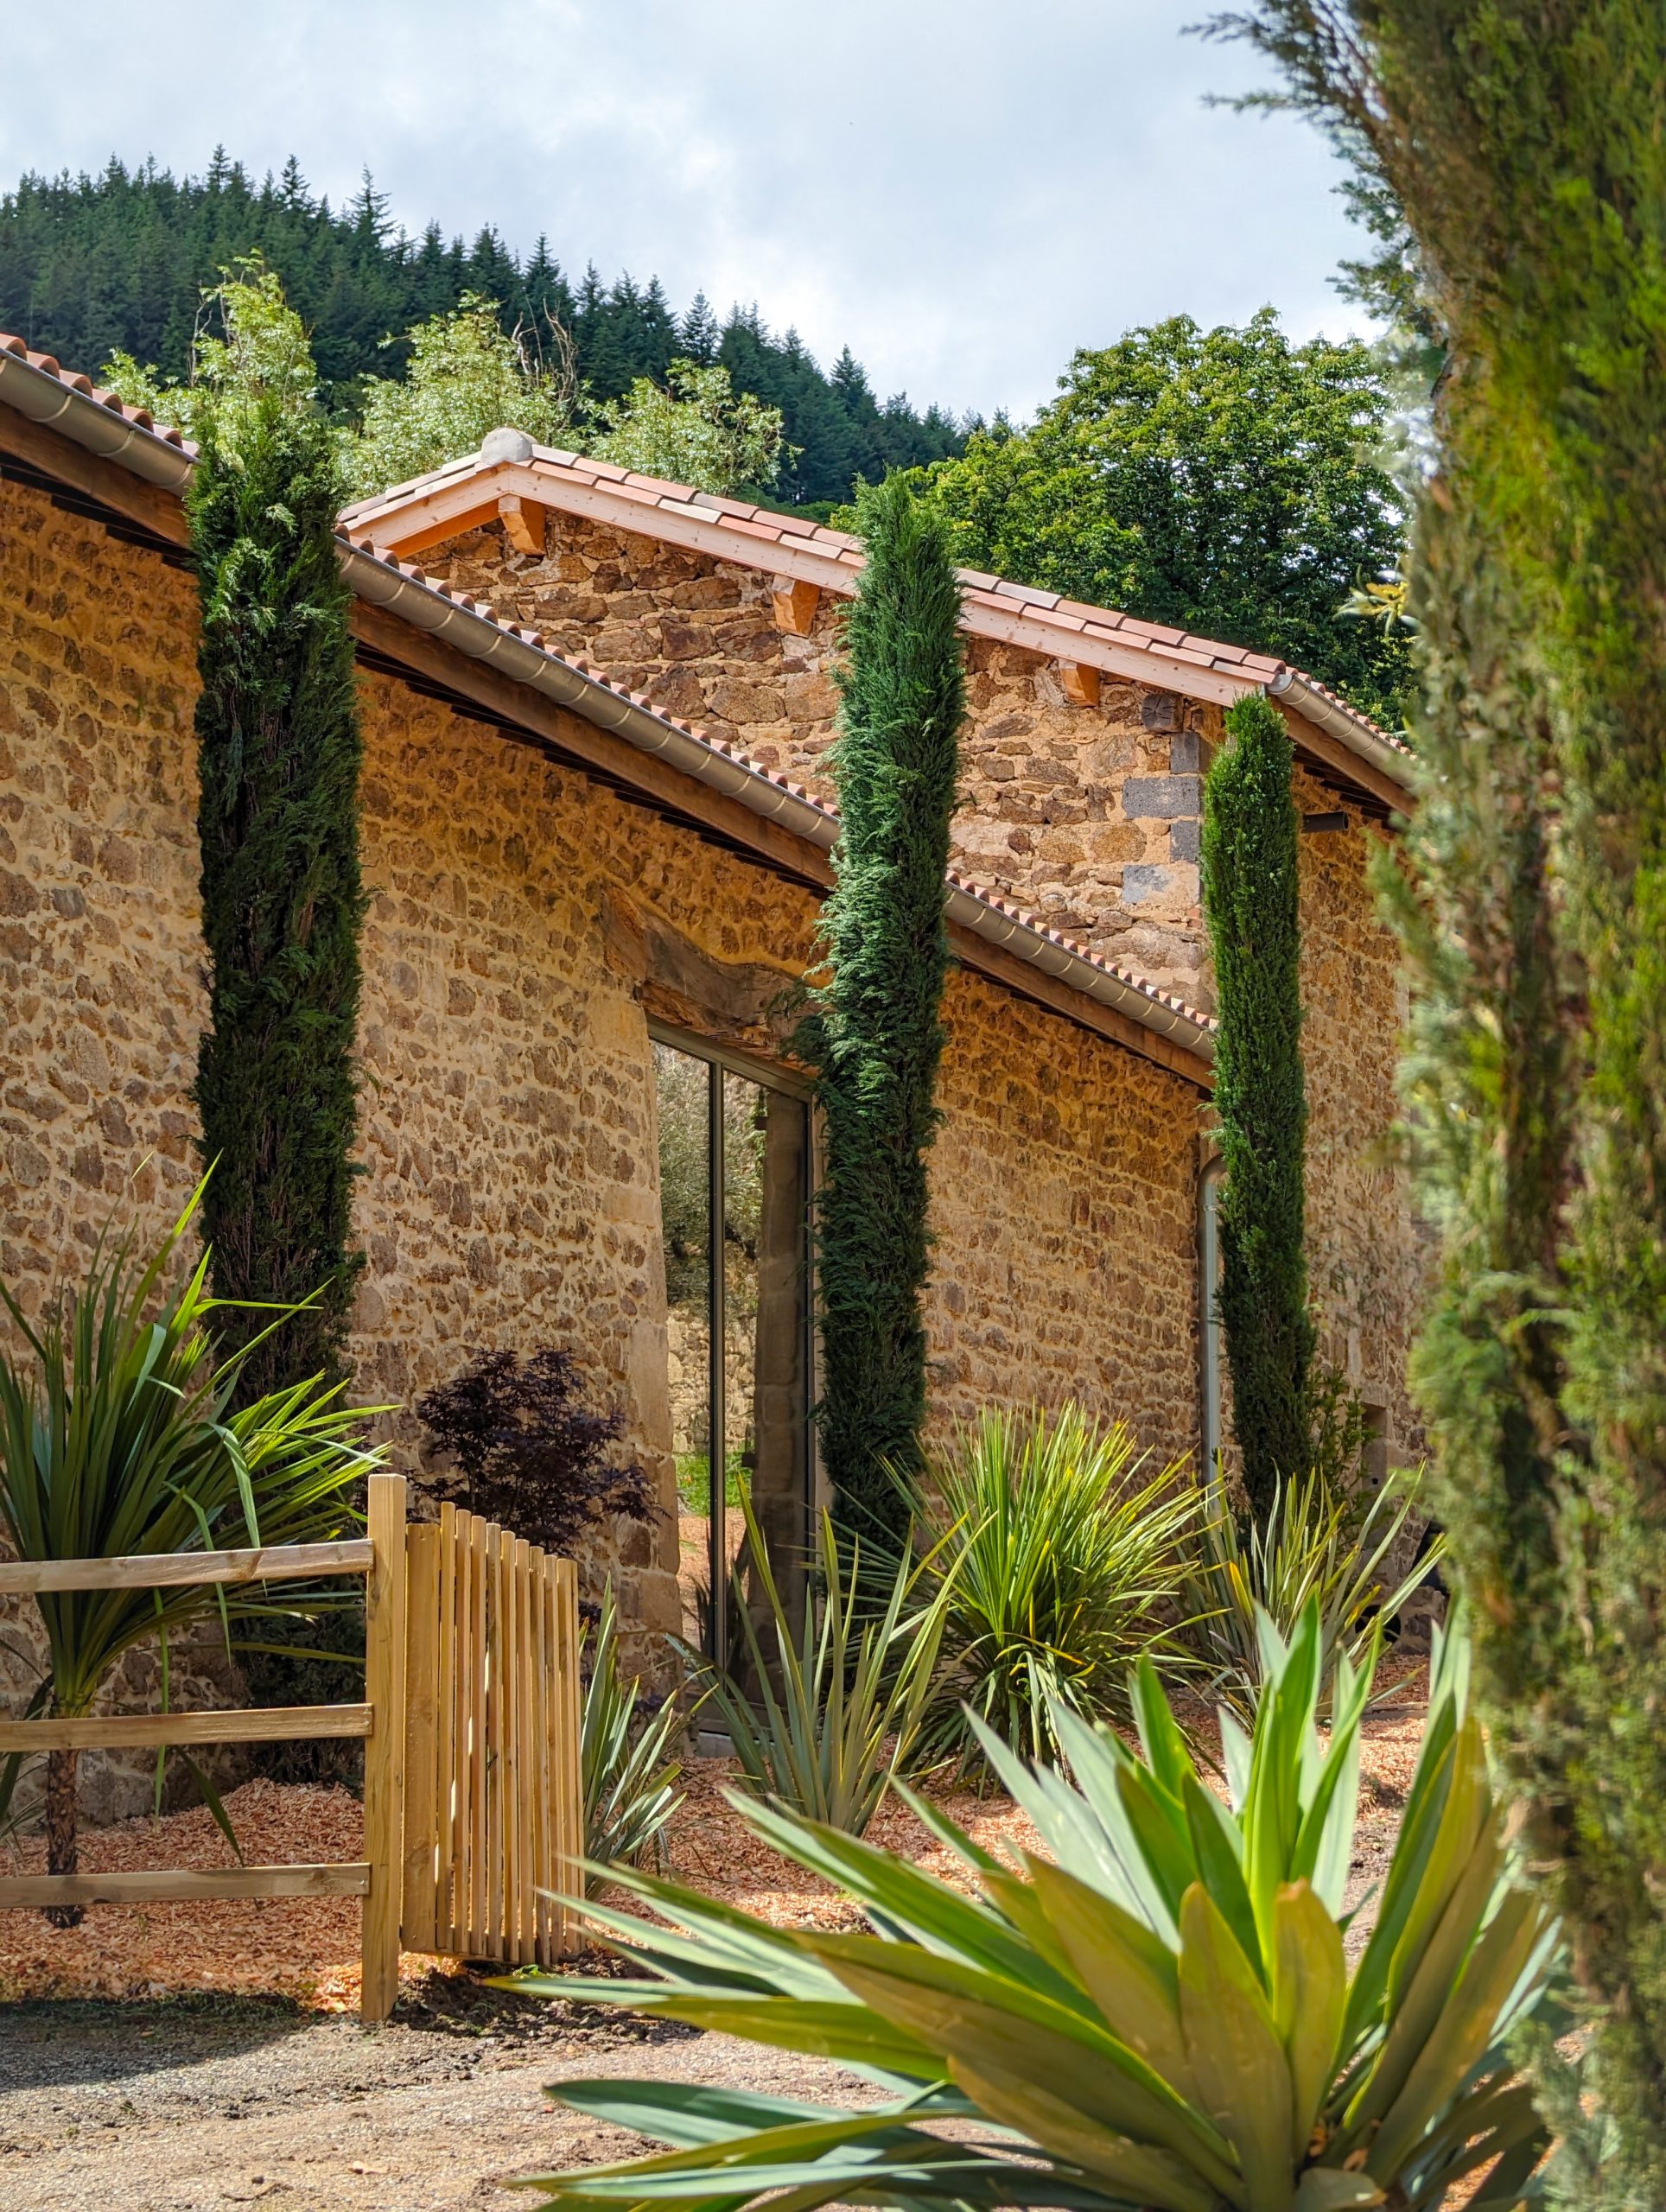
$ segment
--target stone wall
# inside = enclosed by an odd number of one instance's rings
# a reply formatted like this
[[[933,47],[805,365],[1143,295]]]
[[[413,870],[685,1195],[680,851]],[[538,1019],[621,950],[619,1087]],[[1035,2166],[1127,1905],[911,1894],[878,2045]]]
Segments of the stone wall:
[[[1107,676],[1096,707],[1067,702],[1053,662],[1023,648],[970,639],[961,809],[954,826],[957,862],[979,882],[1014,897],[1059,930],[1183,996],[1205,995],[1198,913],[1197,821],[1205,747],[1218,732],[1218,709]],[[543,557],[516,555],[495,524],[423,554],[426,569],[543,633],[560,651],[593,661],[667,711],[747,749],[760,763],[830,796],[826,763],[837,697],[832,679],[845,601],[823,593],[808,636],[785,635],[775,626],[766,574],[550,510]]]
[[[1322,1316],[1321,1355],[1340,1367],[1368,1405],[1380,1409],[1389,1462],[1415,1459],[1422,1450],[1423,1433],[1406,1388],[1406,1356],[1422,1301],[1430,1249],[1414,1213],[1409,1179],[1392,1138],[1398,1047],[1408,1009],[1395,942],[1377,918],[1369,878],[1371,855],[1386,834],[1351,812],[1347,831],[1304,835],[1300,841],[1303,1043],[1308,1073],[1307,1242],[1311,1283]],[[1336,797],[1299,768],[1294,796],[1304,814],[1341,811]]]
[[[623,1406],[631,1447],[654,1469],[668,1512],[652,1529],[620,1527],[600,1546],[636,1619],[653,1629],[675,1620],[676,1534],[649,1015],[764,1056],[779,1052],[786,992],[812,953],[815,896],[383,674],[364,678],[366,936],[359,1232],[367,1255],[353,1341],[361,1395],[404,1408],[483,1345],[564,1344],[579,1353],[598,1399]],[[0,1262],[35,1309],[118,1202],[147,1237],[173,1217],[196,1171],[189,1087],[203,1012],[191,760],[194,607],[188,579],[9,481],[0,485],[0,1163],[6,1177]],[[928,1307],[938,1423],[995,1397],[1052,1403],[1071,1393],[1133,1421],[1142,1441],[1167,1455],[1190,1447],[1197,1429],[1192,1216],[1199,1099],[1181,1079],[967,973],[951,988],[943,1133],[932,1163],[937,1249]],[[416,1465],[417,1425],[406,1409],[386,1423],[397,1462]]]
[[[67,515],[10,481],[0,486],[0,1270],[27,1312],[36,1313],[60,1265],[85,1250],[124,1192],[158,1221],[177,1214],[199,1173],[188,1097],[206,1005],[202,982],[192,713],[195,696],[194,585],[183,574],[113,546],[99,524]]]
[[[932,1366],[932,1426],[936,1433],[988,1405],[1080,1401],[1103,1416],[1127,1420],[1142,1446],[1160,1461],[1196,1454],[1199,1429],[1196,1186],[1206,1103],[1152,1063],[1110,1052],[1100,1041],[962,969],[952,976],[945,1005],[948,1036],[939,1093],[945,1117],[932,1158],[933,1277],[925,1300]]]
[[[112,546],[103,530],[9,482],[0,486],[0,1274],[27,1314],[38,1316],[63,1271],[78,1272],[113,1207],[123,1206],[154,1236],[178,1216],[200,1172],[188,1093],[204,1014],[194,818],[194,593],[188,577]],[[81,1800],[88,1819],[118,1818],[149,1804],[153,1756],[138,1752],[84,1758]],[[175,1702],[202,1707],[234,1702],[233,1678],[217,1629],[206,1629],[169,1654]],[[35,1605],[0,1601],[0,1707],[21,1704],[39,1675],[47,1647]],[[143,1648],[130,1656],[113,1695],[125,1710],[160,1706],[158,1654]]]

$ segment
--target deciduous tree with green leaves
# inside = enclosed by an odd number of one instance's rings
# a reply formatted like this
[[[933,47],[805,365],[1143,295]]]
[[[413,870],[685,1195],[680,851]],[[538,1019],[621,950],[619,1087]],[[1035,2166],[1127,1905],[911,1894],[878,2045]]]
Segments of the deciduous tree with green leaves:
[[[681,359],[671,362],[664,388],[645,378],[634,380],[626,397],[597,410],[598,431],[586,433],[585,450],[615,465],[721,494],[770,489],[795,451],[785,446],[781,410],[733,389],[727,367]]]
[[[925,1398],[925,1338],[919,1302],[928,1266],[927,1155],[938,1120],[933,1092],[944,1038],[940,1009],[948,963],[944,885],[964,702],[958,591],[943,524],[895,477],[862,494],[858,513],[868,559],[847,623],[839,731],[832,763],[843,824],[822,925],[830,974],[808,1033],[824,1122],[824,1174],[818,1201],[819,1287],[823,1352],[822,1440],[840,1523],[862,1537],[905,1523],[907,1509],[893,1475],[918,1471]]]
[[[468,292],[455,309],[441,313],[408,330],[409,365],[404,378],[369,378],[364,386],[361,428],[344,439],[345,468],[353,492],[365,496],[417,476],[477,449],[490,431],[505,427],[521,430],[538,443],[570,444],[578,389],[570,342],[559,323],[546,320],[547,345],[537,343],[525,328],[505,329],[498,302]]]
[[[972,435],[963,456],[942,461],[917,477],[924,498],[950,521],[956,559],[1081,600],[1285,658],[1320,677],[1367,710],[1397,724],[1408,666],[1404,639],[1350,619],[1340,611],[1350,591],[1400,564],[1405,515],[1404,496],[1371,454],[1387,429],[1392,397],[1372,348],[1358,340],[1291,343],[1268,308],[1243,327],[1203,329],[1185,315],[1129,333],[1110,347],[1076,353],[1056,398],[1023,430],[1001,424]]]

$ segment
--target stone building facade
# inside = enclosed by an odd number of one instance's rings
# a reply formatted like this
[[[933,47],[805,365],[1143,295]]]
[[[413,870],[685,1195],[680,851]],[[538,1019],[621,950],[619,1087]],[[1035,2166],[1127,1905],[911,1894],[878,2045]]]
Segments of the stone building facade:
[[[595,662],[631,689],[827,799],[841,625],[859,560],[854,539],[555,453],[502,432],[479,456],[348,510],[348,529],[388,549],[411,548],[429,572],[538,631],[559,650]],[[1275,683],[1279,665],[972,575],[961,800],[952,829],[957,865],[1073,940],[1207,1010],[1214,999],[1199,902],[1199,846],[1203,778],[1221,741],[1224,689],[1247,689],[1233,667]],[[1302,840],[1303,988],[1309,1101],[1309,1244],[1324,1353],[1361,1393],[1394,1460],[1414,1457],[1421,1439],[1404,1383],[1405,1353],[1423,1279],[1424,1247],[1389,1136],[1402,1018],[1396,950],[1369,883],[1370,852],[1389,835],[1383,816],[1408,792],[1318,746],[1322,734],[1294,715]],[[1168,648],[1169,657],[1145,679],[1071,661],[1083,618],[1094,615]],[[1028,617],[1024,639],[1007,634],[1006,606]],[[830,584],[806,584],[807,547]],[[492,493],[508,484],[513,512],[500,515]]]
[[[396,1461],[416,1464],[416,1398],[485,1346],[569,1349],[657,1482],[664,1517],[607,1531],[596,1549],[644,1630],[676,1624],[679,1554],[654,1039],[690,1038],[757,1071],[789,1071],[793,995],[811,966],[836,822],[824,809],[846,542],[808,529],[750,559],[686,542],[556,499],[480,512],[478,460],[430,483],[348,514],[363,709],[362,859],[366,886],[357,1233],[366,1255],[352,1344],[360,1395],[398,1408],[385,1425]],[[970,715],[956,864],[989,892],[954,883],[942,1128],[931,1163],[935,1255],[926,1309],[937,1430],[990,1403],[1084,1402],[1127,1421],[1159,1463],[1195,1457],[1201,1435],[1199,1214],[1211,1084],[1206,972],[1196,900],[1199,791],[1225,701],[1276,667],[1106,616],[1108,643],[1071,610],[978,578],[967,588]],[[39,1312],[113,1212],[149,1237],[175,1218],[200,1169],[191,1083],[206,1007],[194,816],[195,594],[182,563],[185,454],[79,381],[0,339],[0,1268],[27,1312]],[[1392,947],[1373,915],[1365,865],[1387,804],[1381,772],[1297,717],[1301,807],[1331,825],[1303,843],[1304,969],[1313,1101],[1311,1242],[1327,1348],[1376,1406],[1397,1457],[1416,1442],[1402,1372],[1418,1276],[1416,1229],[1385,1141],[1398,1015]],[[841,593],[781,568],[808,539]],[[653,493],[707,531],[713,509],[667,486]],[[141,1665],[123,1694],[150,1695]]]
[[[665,1517],[606,1532],[596,1557],[616,1573],[628,1616],[650,1631],[674,1626],[678,1602],[665,1280],[659,1224],[652,1023],[785,1067],[792,993],[812,963],[827,853],[666,767],[631,760],[577,712],[528,696],[515,723],[508,682],[378,611],[367,595],[403,581],[384,564],[366,582],[360,614],[365,924],[358,1236],[366,1255],[352,1344],[359,1395],[400,1408],[385,1424],[396,1462],[417,1462],[414,1400],[485,1344],[574,1351],[596,1400],[625,1412],[627,1447],[655,1471]],[[10,412],[0,380],[0,1268],[27,1313],[39,1313],[112,1215],[149,1240],[177,1217],[200,1170],[192,1078],[206,1010],[194,816],[195,607],[176,492],[130,480],[118,465]],[[1131,1422],[1142,1446],[1165,1463],[1194,1453],[1199,1429],[1196,1203],[1208,1084],[1205,1030],[1169,1002],[1067,957],[1113,1007],[1059,977],[1062,949],[983,901],[999,944],[957,923],[932,1199],[937,1256],[926,1305],[937,1429],[989,1403],[1076,1398]],[[95,1765],[94,1810],[117,1810],[146,1780],[121,1760]],[[207,1651],[181,1694],[224,1700],[225,1669]],[[142,1654],[117,1694],[127,1703],[156,1697],[155,1662]],[[456,602],[422,588],[418,613],[442,630]],[[623,694],[590,686],[610,715]]]
[[[1209,995],[1197,912],[1199,770],[1219,729],[1219,708],[1147,684],[1105,682],[1091,703],[1072,703],[1047,656],[976,636],[968,645],[968,701],[956,849],[969,874],[1004,892],[1068,937],[1198,1004]],[[551,510],[542,555],[518,554],[496,521],[423,551],[425,568],[539,632],[559,651],[597,663],[626,686],[827,799],[832,796],[825,755],[833,738],[843,600],[821,593],[801,635],[779,626],[769,573]]]

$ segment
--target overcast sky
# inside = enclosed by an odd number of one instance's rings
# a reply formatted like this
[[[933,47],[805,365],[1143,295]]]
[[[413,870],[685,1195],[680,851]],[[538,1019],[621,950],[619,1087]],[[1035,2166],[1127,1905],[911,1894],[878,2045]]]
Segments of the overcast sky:
[[[0,112],[0,177],[100,166],[111,153],[200,171],[217,139],[258,173],[296,152],[314,188],[347,194],[367,163],[400,222],[470,234],[488,221],[519,251],[544,231],[569,272],[659,274],[678,309],[702,286],[718,308],[755,297],[772,327],[795,326],[824,365],[848,341],[884,394],[1021,415],[1046,399],[1074,347],[1105,344],[1129,326],[1183,310],[1205,321],[1238,321],[1270,302],[1294,334],[1340,333],[1356,321],[1326,283],[1351,235],[1333,190],[1337,165],[1305,125],[1206,107],[1205,92],[1237,92],[1256,79],[1249,56],[1180,35],[1211,0],[80,0],[68,11],[0,0],[5,54]]]

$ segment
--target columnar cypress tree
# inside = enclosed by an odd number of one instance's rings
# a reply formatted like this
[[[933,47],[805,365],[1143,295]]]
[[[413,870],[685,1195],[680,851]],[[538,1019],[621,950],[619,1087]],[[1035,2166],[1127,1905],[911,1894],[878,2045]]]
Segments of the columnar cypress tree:
[[[1425,503],[1413,602],[1426,639],[1428,689],[1415,735],[1431,770],[1411,839],[1412,885],[1401,900],[1417,985],[1410,1077],[1427,1207],[1446,1229],[1443,1276],[1417,1370],[1439,1455],[1439,1502],[1473,1624],[1477,1691],[1523,1814],[1523,1861],[1555,1901],[1595,2023],[1596,2080],[1619,2152],[1607,2173],[1568,2177],[1628,2206],[1666,2203],[1666,543],[1659,520],[1666,502],[1666,100],[1660,6],[1612,0],[1261,0],[1245,22],[1290,73],[1294,102],[1320,114],[1405,214],[1448,363],[1437,395],[1438,474]],[[1580,2133],[1577,2100],[1557,2115]]]
[[[1230,745],[1217,758],[1205,783],[1200,851],[1204,908],[1215,970],[1219,1025],[1215,1106],[1226,1174],[1218,1207],[1222,1271],[1218,1299],[1232,1383],[1235,1424],[1251,1513],[1262,1519],[1271,1510],[1279,1482],[1303,1473],[1308,1459],[1307,1377],[1313,1350],[1304,1242],[1306,1103],[1300,1039],[1298,823],[1292,790],[1293,747],[1281,717],[1264,697],[1253,695],[1237,702],[1224,718]]]
[[[331,432],[312,403],[304,342],[270,278],[223,287],[229,340],[213,353],[197,422],[203,450],[188,502],[201,609],[198,734],[203,929],[209,958],[210,1020],[200,1046],[196,1087],[205,1158],[214,1165],[205,1210],[217,1292],[225,1298],[291,1302],[317,1294],[316,1302],[253,1353],[241,1386],[249,1396],[315,1372],[339,1373],[358,1255],[349,1251],[362,894],[358,859],[357,790],[360,756],[347,590],[338,567],[334,529],[342,492]],[[233,1340],[254,1332],[260,1315],[226,1316]]]
[[[919,1302],[928,1264],[926,1154],[937,1124],[933,1092],[944,1039],[939,1008],[949,962],[944,893],[964,701],[957,586],[943,525],[895,479],[863,493],[858,512],[868,560],[847,624],[839,734],[832,765],[843,823],[823,924],[831,976],[822,995],[815,1040],[825,1135],[825,1173],[819,1198],[819,1279],[823,1363],[820,1430],[841,1524],[857,1534],[901,1525],[906,1510],[887,1470],[915,1471],[925,1401],[925,1341]]]

